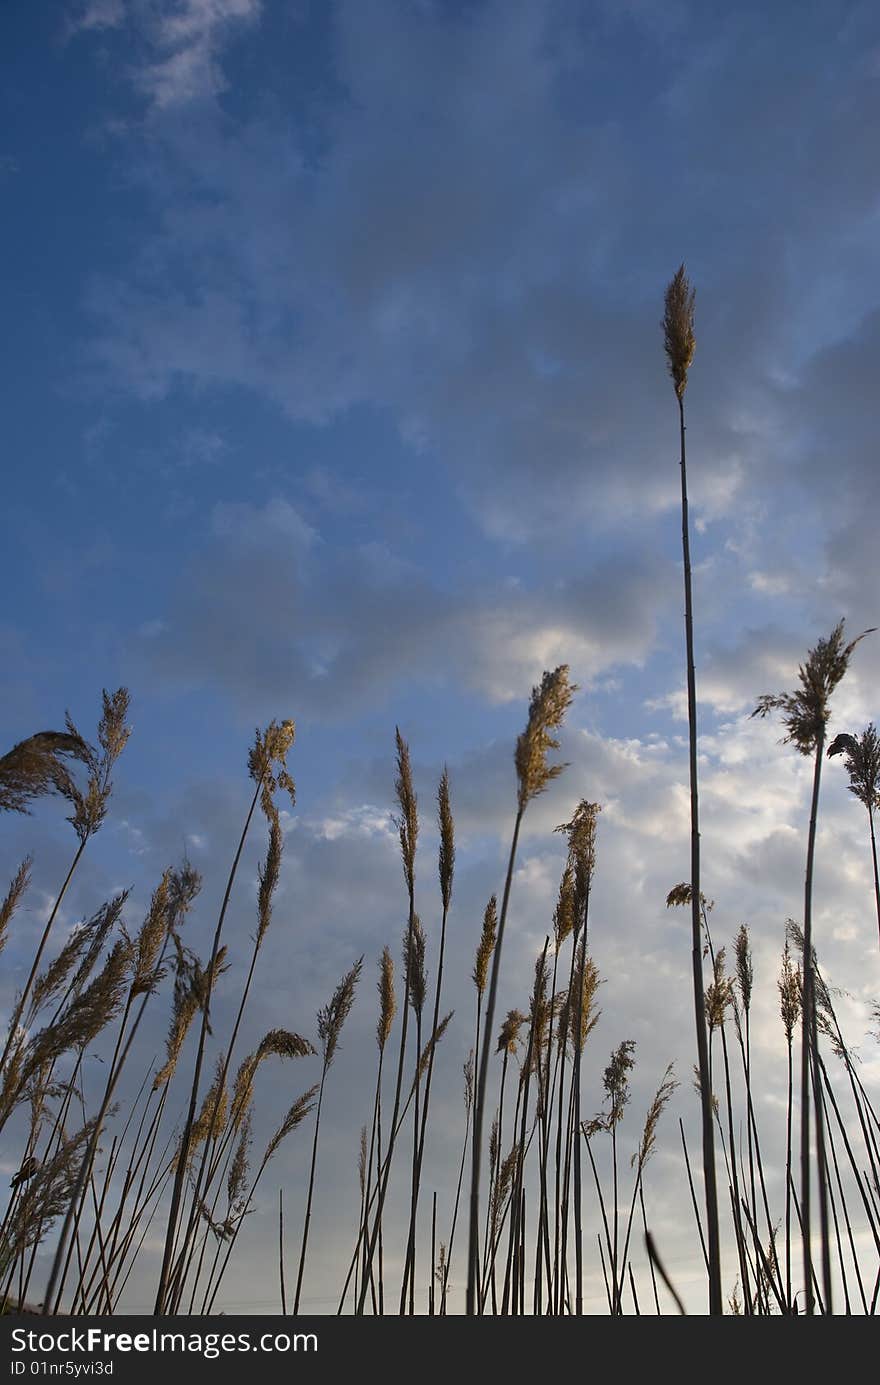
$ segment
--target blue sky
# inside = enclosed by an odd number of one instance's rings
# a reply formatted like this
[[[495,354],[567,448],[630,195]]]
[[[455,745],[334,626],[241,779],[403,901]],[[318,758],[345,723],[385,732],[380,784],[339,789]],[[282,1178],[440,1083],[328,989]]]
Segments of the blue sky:
[[[880,25],[871,3],[729,4],[617,0],[452,4],[395,0],[93,0],[35,5],[4,6],[0,135],[5,341],[2,729],[7,745],[71,713],[88,733],[102,687],[130,686],[134,734],[117,776],[116,808],[69,905],[69,925],[103,887],[132,883],[140,901],[185,843],[208,881],[203,934],[246,799],[245,760],[253,725],[293,716],[298,809],[289,821],[284,935],[267,965],[267,1008],[301,1029],[347,964],[400,934],[404,900],[391,830],[394,724],[410,739],[426,816],[443,762],[449,763],[460,834],[460,905],[454,924],[461,1007],[485,897],[495,888],[513,804],[512,745],[542,670],[567,661],[580,688],[563,741],[568,770],[530,817],[506,976],[513,1005],[549,923],[562,849],[550,830],[582,796],[603,802],[595,952],[606,982],[601,1052],[631,1032],[652,1056],[690,1070],[686,929],[662,908],[667,890],[688,873],[677,415],[659,332],[664,287],[682,259],[697,289],[697,352],[688,393],[707,887],[729,932],[749,920],[764,958],[768,1043],[775,1046],[773,978],[785,918],[799,910],[807,768],[748,715],[758,694],[791,685],[805,650],[843,615],[852,634],[878,622],[875,385],[880,354],[876,137],[880,91]],[[857,1043],[878,974],[860,822],[837,773],[828,772],[822,948],[852,992]],[[28,845],[37,852],[35,914],[46,909],[69,843],[58,807],[5,829],[7,875]],[[880,647],[866,641],[838,698],[836,730],[874,718]],[[342,1102],[328,1129],[330,1169],[353,1190],[356,1131]],[[471,1019],[448,1042],[451,1110]],[[241,1267],[274,1293],[256,1231]],[[372,974],[352,1023],[372,1027]],[[340,1092],[358,1089],[357,1054],[338,1073]],[[652,1003],[650,977],[662,976],[675,1003]]]

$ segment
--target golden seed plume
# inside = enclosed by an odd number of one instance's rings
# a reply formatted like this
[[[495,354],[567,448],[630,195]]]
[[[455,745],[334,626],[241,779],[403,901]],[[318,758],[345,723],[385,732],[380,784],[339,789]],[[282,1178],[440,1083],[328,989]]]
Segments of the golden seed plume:
[[[403,938],[405,974],[409,1002],[418,1015],[422,1013],[426,997],[427,980],[425,960],[426,952],[426,940],[424,930],[418,915],[414,913],[411,928],[407,928]]]
[[[269,1142],[262,1161],[264,1167],[285,1138],[296,1129],[299,1125],[314,1108],[314,1100],[319,1089],[319,1084],[315,1084],[295,1102],[288,1112],[284,1120]]]
[[[172,923],[170,915],[169,886],[171,871],[167,869],[153,894],[149,910],[134,945],[134,972],[131,990],[133,996],[153,992],[164,973],[158,966],[158,959]]]
[[[439,864],[439,874],[442,902],[445,911],[450,908],[455,859],[454,824],[450,803],[448,770],[444,767],[438,790],[438,822],[440,833]]]
[[[574,906],[576,922],[579,928],[584,917],[588,898],[591,890],[596,861],[596,835],[598,815],[601,811],[601,805],[584,799],[580,801],[570,822],[558,826],[555,830],[567,834],[569,853],[568,861],[574,872]]]
[[[230,1213],[235,1216],[243,1214],[249,1164],[248,1154],[251,1141],[251,1112],[247,1111],[241,1122],[239,1138],[227,1178],[227,1196]]]
[[[66,733],[50,731],[37,733],[13,746],[11,750],[0,758],[0,810],[30,814],[28,804],[34,799],[49,793],[58,793],[70,802],[74,801],[75,783],[64,760],[70,758],[88,764],[90,755],[96,754],[72,727]]]
[[[744,1009],[747,1014],[750,1006],[754,980],[754,972],[748,927],[744,923],[738,931],[734,944],[737,978]]]
[[[515,1054],[521,1028],[526,1022],[527,1016],[515,1009],[511,1009],[508,1013],[500,1029],[496,1052],[505,1052],[511,1056]]]
[[[6,895],[0,908],[0,952],[2,952],[6,942],[9,923],[23,895],[29,886],[32,861],[31,856],[26,856],[13,877]]]
[[[361,1128],[358,1155],[358,1173],[360,1193],[362,1200],[365,1194],[368,1157],[368,1147],[367,1128],[365,1124]]]
[[[562,764],[547,765],[547,754],[552,749],[558,749],[559,743],[550,733],[560,727],[578,685],[569,684],[568,665],[561,665],[553,671],[544,673],[541,684],[533,688],[526,728],[518,738],[515,755],[515,762],[518,781],[518,805],[521,812],[529,801],[544,790],[550,782],[561,774],[566,766]]]
[[[781,1016],[788,1044],[791,1045],[801,1009],[801,977],[792,964],[789,942],[786,938],[783,954],[782,967],[778,982]]]
[[[669,1063],[660,1085],[648,1110],[638,1150],[631,1160],[631,1166],[637,1166],[642,1171],[655,1149],[657,1126],[665,1108],[679,1084],[673,1075],[674,1065]]]
[[[204,970],[196,957],[180,943],[175,934],[173,939],[177,952],[172,1018],[166,1042],[166,1062],[153,1079],[153,1091],[168,1082],[175,1071],[182,1047],[195,1015],[204,1005],[206,996],[213,991],[217,978],[227,969],[226,964],[227,947],[223,944],[219,949],[213,965]]]
[[[103,824],[112,790],[111,773],[117,759],[124,749],[131,733],[126,721],[130,702],[128,690],[121,688],[112,694],[102,691],[102,714],[98,729],[100,753],[83,741],[69,717],[67,721],[68,733],[79,740],[85,748],[81,757],[88,768],[88,782],[84,794],[73,784],[69,797],[75,810],[69,819],[81,842],[85,842]]]
[[[379,1049],[383,1051],[391,1032],[393,1021],[396,1011],[396,1000],[394,988],[394,962],[389,948],[384,946],[380,962],[380,977],[377,986],[380,997],[380,1013],[377,1028],[377,1041]]]
[[[845,766],[848,772],[850,792],[872,813],[880,806],[880,738],[872,721],[858,738],[843,732],[839,734],[830,745],[827,752],[829,757],[842,753],[845,757]]]
[[[793,693],[763,694],[751,715],[765,717],[773,711],[780,711],[786,732],[782,742],[794,744],[801,754],[808,756],[813,753],[824,734],[830,715],[830,696],[846,673],[852,653],[859,642],[868,634],[874,632],[874,628],[863,631],[856,639],[844,646],[844,620],[840,619],[828,638],[819,640],[799,669],[799,685]]]
[[[295,738],[295,723],[288,718],[279,725],[273,720],[263,733],[257,728],[255,734],[255,740],[248,757],[248,768],[251,779],[261,787],[261,808],[271,822],[274,810],[272,797],[279,788],[287,792],[291,805],[295,806],[295,784],[287,769],[287,756]]]
[[[691,286],[682,263],[666,289],[664,318],[662,323],[664,334],[664,344],[670,374],[679,401],[683,398],[687,386],[689,369],[692,363],[695,350],[694,316],[695,291]]]
[[[601,1013],[596,1007],[596,1000],[598,989],[602,982],[596,966],[591,957],[584,957],[584,939],[580,938],[572,983],[573,995],[569,1000],[566,1008],[568,1016],[570,1039],[573,1046],[579,1046],[581,1053],[589,1037],[599,1020]],[[580,1016],[580,1032],[578,1033],[577,989],[579,978],[582,978],[582,986]]]
[[[409,748],[396,727],[396,739],[398,774],[395,783],[395,789],[401,813],[395,820],[399,835],[404,874],[410,896],[414,889],[415,858],[418,830],[417,798],[413,786]]]
[[[474,1050],[471,1049],[463,1066],[464,1084],[464,1097],[466,1114],[472,1110],[474,1094]]]
[[[419,1059],[417,1074],[417,1080],[421,1081],[426,1073],[432,1052],[441,1041],[454,1015],[454,1011],[446,1014],[438,1023],[431,1036],[424,1046]]]
[[[283,836],[277,811],[274,804],[270,804],[271,811],[267,814],[270,825],[269,843],[265,861],[259,868],[258,919],[257,944],[261,944],[271,922],[272,906],[272,899],[279,880],[283,845]]]
[[[495,948],[497,937],[497,902],[496,897],[493,893],[485,909],[481,935],[476,954],[472,976],[479,996],[483,996],[487,984],[489,963]]]
[[[555,945],[557,952],[567,938],[574,930],[576,918],[574,870],[571,860],[567,860],[560,883],[557,901],[554,912],[553,924]]]
[[[264,1036],[255,1052],[247,1056],[240,1065],[234,1082],[231,1115],[232,1126],[239,1128],[252,1101],[253,1086],[258,1068],[266,1057],[275,1056],[287,1059],[313,1055],[317,1051],[309,1041],[295,1033],[280,1028],[271,1030]]]
[[[357,983],[362,969],[363,957],[361,957],[339,982],[328,1004],[317,1012],[317,1028],[322,1047],[323,1059],[325,1070],[329,1068],[334,1059],[342,1029],[352,1007]]]
[[[726,976],[725,971],[726,948],[720,948],[715,954],[713,960],[713,979],[705,992],[706,1019],[710,1034],[723,1025],[727,1009],[733,1004],[734,997],[733,988],[733,979]]]
[[[603,1086],[610,1102],[610,1108],[605,1118],[605,1128],[610,1129],[621,1120],[624,1107],[629,1099],[629,1074],[634,1066],[635,1041],[625,1040],[612,1054],[603,1076]]]

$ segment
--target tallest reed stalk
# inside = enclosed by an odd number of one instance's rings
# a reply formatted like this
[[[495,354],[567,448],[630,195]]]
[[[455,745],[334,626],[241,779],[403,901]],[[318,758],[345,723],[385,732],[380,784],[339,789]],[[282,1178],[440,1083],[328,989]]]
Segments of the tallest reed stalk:
[[[702,1146],[705,1192],[710,1314],[723,1314],[717,1192],[702,958],[699,813],[698,792],[696,696],[694,653],[692,589],[686,460],[686,433],[684,394],[695,347],[694,328],[694,294],[682,264],[667,288],[663,323],[666,353],[679,407],[683,567],[684,574],[691,825],[692,964],[702,1124]]]

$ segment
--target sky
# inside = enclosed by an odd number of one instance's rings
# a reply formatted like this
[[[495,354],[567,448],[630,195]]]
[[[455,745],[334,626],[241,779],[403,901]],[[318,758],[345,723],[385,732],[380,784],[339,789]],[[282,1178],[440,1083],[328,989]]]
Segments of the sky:
[[[375,963],[386,941],[398,952],[407,907],[394,825],[394,727],[410,742],[423,819],[416,889],[434,966],[439,920],[433,795],[447,764],[459,846],[445,994],[457,1015],[443,1043],[426,1177],[448,1225],[461,1133],[461,1071],[473,1033],[472,961],[487,896],[500,889],[515,807],[514,744],[541,673],[566,662],[579,689],[561,737],[565,772],[526,814],[505,945],[498,1010],[524,1004],[551,916],[565,849],[554,829],[583,797],[602,803],[591,933],[603,1011],[585,1074],[585,1104],[599,1109],[606,1056],[625,1037],[637,1041],[630,1137],[670,1061],[682,1082],[651,1172],[651,1200],[675,1278],[696,1306],[702,1293],[675,1128],[680,1113],[696,1133],[688,917],[665,909],[667,891],[690,872],[678,421],[660,330],[665,285],[682,261],[696,289],[696,354],[686,395],[694,575],[704,885],[719,942],[749,923],[757,962],[756,1030],[767,1146],[778,1154],[784,1078],[775,984],[786,918],[802,918],[810,765],[751,712],[759,695],[792,687],[805,652],[843,616],[850,636],[880,622],[875,383],[880,362],[880,211],[875,137],[880,109],[880,22],[875,4],[832,0],[775,4],[634,0],[325,0],[7,0],[0,11],[4,434],[0,726],[6,747],[70,715],[93,735],[103,688],[130,688],[132,736],[116,774],[112,813],[78,872],[59,925],[68,929],[116,888],[132,887],[132,922],[165,868],[187,853],[206,880],[189,940],[206,948],[248,800],[247,754],[256,726],[292,716],[297,805],[286,812],[283,878],[244,1044],[275,1023],[308,1035],[341,974],[363,953],[365,974],[328,1090],[306,1307],[332,1312],[357,1206],[357,1141],[374,1069]],[[836,760],[825,771],[816,878],[816,941],[867,1074],[880,1072],[869,1020],[880,972],[864,816]],[[60,803],[5,822],[0,863],[8,879],[26,850],[35,854],[34,887],[6,955],[0,1000],[7,1013],[73,848]],[[300,1207],[309,1138],[301,1131],[278,1157],[224,1285],[226,1311],[277,1310],[274,1204],[278,1186]],[[234,1012],[254,919],[261,828],[251,838],[227,931],[233,969],[220,985],[217,1023]],[[880,644],[867,638],[835,698],[831,731],[859,730],[876,716]],[[315,1073],[306,1059],[258,1091],[262,1137]],[[149,1242],[126,1305],[148,1310],[158,1249]],[[168,1000],[158,1001],[144,1043],[162,1047]]]

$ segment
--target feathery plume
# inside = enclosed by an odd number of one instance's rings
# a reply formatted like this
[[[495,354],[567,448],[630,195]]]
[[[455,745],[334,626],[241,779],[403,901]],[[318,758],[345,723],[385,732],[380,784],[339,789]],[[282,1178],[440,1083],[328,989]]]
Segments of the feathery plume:
[[[577,687],[569,682],[569,665],[561,665],[553,671],[544,673],[541,684],[533,688],[527,724],[517,741],[515,760],[518,782],[518,804],[522,812],[530,800],[544,791],[549,783],[563,772],[565,764],[547,765],[547,753],[553,749],[558,749],[559,743],[550,733],[560,727]]]
[[[695,349],[694,318],[695,291],[691,286],[682,263],[668,286],[665,295],[665,310],[662,324],[669,371],[678,399],[682,400],[687,386],[689,369],[693,361]]]
[[[288,1112],[285,1118],[269,1142],[262,1161],[263,1166],[269,1161],[285,1138],[296,1129],[299,1125],[314,1108],[314,1100],[319,1089],[319,1084],[315,1084],[295,1102]]]
[[[9,888],[0,908],[0,952],[2,952],[6,942],[9,923],[23,895],[29,886],[32,861],[31,856],[26,856],[19,867],[10,884]]]
[[[380,962],[380,977],[377,987],[380,997],[380,1013],[377,1028],[377,1039],[379,1050],[383,1051],[390,1035],[394,1017],[396,1012],[396,999],[394,989],[394,962],[389,948],[384,946]]]
[[[0,758],[0,811],[12,811],[30,815],[29,804],[33,799],[54,792],[73,803],[75,784],[64,758],[70,758],[87,764],[94,753],[74,728],[70,727],[67,733],[49,731],[37,733],[13,746],[11,750]]]
[[[395,783],[395,789],[400,809],[400,815],[394,819],[399,835],[404,873],[408,890],[411,896],[414,889],[415,858],[418,830],[417,800],[413,785],[409,749],[402,737],[399,728],[396,728],[396,738],[398,773]]]
[[[820,639],[808,655],[806,662],[799,667],[799,686],[793,693],[763,694],[751,715],[764,717],[776,710],[780,711],[786,732],[782,742],[794,744],[800,753],[806,756],[813,754],[825,731],[830,715],[830,696],[846,673],[852,653],[857,645],[874,627],[864,631],[846,646],[843,642],[844,620],[840,619],[827,639]]]
[[[404,933],[404,953],[405,975],[409,1002],[418,1015],[422,1014],[426,997],[427,979],[425,962],[426,950],[426,940],[424,930],[418,915],[414,913],[411,926]]]
[[[317,1012],[317,1026],[322,1048],[325,1069],[329,1068],[334,1058],[342,1028],[352,1008],[357,982],[360,976],[363,960],[362,956],[340,981],[327,1005]]]
[[[754,978],[754,973],[748,927],[742,924],[736,936],[734,946],[737,978],[744,1009],[748,1013],[750,1007]]]
[[[880,738],[872,721],[858,738],[843,732],[834,738],[827,751],[829,758],[842,753],[845,757],[845,765],[850,780],[849,789],[871,812],[880,806]]]
[[[447,911],[450,907],[455,860],[454,824],[450,804],[448,770],[444,767],[438,790],[438,821],[440,833],[439,864],[439,875],[443,908]]]
[[[526,1022],[527,1016],[515,1009],[511,1009],[508,1013],[500,1029],[496,1052],[505,1052],[511,1056],[515,1054],[521,1028]]]
[[[641,1139],[637,1153],[632,1157],[631,1166],[638,1165],[639,1171],[643,1170],[655,1149],[657,1128],[662,1113],[679,1084],[673,1075],[674,1064],[669,1064],[647,1113]]]
[[[485,909],[481,935],[476,954],[472,975],[479,997],[484,994],[488,978],[488,967],[497,941],[497,926],[496,897],[493,893]]]

